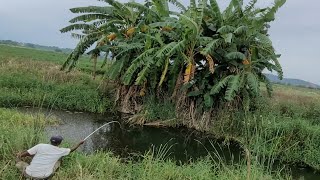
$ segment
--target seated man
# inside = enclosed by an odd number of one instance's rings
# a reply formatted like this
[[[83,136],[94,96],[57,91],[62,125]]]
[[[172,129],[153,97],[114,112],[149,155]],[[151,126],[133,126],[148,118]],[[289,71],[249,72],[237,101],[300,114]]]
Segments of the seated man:
[[[61,136],[52,136],[50,140],[51,144],[39,144],[35,146],[24,152],[18,154],[17,158],[18,158],[19,162],[17,162],[16,166],[22,173],[25,177],[35,179],[45,179],[53,175],[53,174],[58,167],[59,167],[60,163],[59,159],[64,156],[68,155],[71,152],[75,151],[80,145],[84,143],[84,141],[80,141],[76,146],[70,149],[71,148],[62,148],[58,147],[61,143],[63,139]],[[30,164],[30,165],[27,163],[20,160],[22,157],[26,157],[27,156],[33,156],[33,158]]]

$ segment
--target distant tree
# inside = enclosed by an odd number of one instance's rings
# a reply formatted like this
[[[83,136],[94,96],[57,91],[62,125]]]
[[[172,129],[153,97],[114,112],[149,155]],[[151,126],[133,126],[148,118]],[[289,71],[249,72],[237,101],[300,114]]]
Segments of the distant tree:
[[[0,40],[0,44],[6,44],[10,45],[19,46],[20,44],[18,42],[10,40]]]
[[[26,47],[35,48],[35,45],[30,43],[25,43],[25,45]]]

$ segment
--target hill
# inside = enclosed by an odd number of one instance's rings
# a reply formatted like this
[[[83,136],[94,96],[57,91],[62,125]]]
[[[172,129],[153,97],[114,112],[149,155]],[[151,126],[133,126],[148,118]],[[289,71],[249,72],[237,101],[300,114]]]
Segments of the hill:
[[[316,84],[303,80],[299,79],[285,78],[282,79],[284,80],[279,80],[277,76],[275,75],[270,74],[266,74],[266,75],[271,82],[276,83],[288,85],[297,86],[301,86],[311,88],[315,88],[320,89],[320,86]]]

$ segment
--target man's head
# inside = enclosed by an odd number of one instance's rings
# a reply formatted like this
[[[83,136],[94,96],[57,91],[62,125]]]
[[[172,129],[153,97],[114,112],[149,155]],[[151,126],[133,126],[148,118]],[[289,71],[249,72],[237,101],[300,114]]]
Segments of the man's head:
[[[50,139],[51,144],[55,146],[56,146],[60,145],[63,139],[63,137],[59,135],[54,135],[56,136],[52,136]]]

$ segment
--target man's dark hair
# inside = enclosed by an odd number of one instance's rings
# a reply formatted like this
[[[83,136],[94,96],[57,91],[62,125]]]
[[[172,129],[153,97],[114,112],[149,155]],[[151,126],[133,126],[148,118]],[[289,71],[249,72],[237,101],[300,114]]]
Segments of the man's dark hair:
[[[63,139],[63,137],[59,135],[55,135],[57,136],[52,136],[50,139],[51,144],[55,146],[56,146],[60,145]]]

